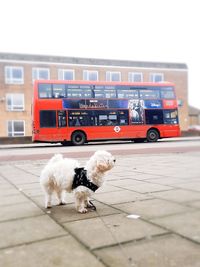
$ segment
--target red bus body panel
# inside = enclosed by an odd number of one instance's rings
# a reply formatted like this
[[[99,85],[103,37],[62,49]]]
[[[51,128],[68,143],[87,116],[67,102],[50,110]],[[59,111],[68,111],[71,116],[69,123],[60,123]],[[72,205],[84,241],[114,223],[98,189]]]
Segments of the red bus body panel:
[[[83,131],[86,135],[87,141],[98,140],[125,139],[146,138],[149,129],[154,128],[158,130],[161,138],[176,137],[180,137],[180,128],[178,124],[171,124],[173,125],[165,124],[148,125],[146,124],[135,125],[113,126],[93,126],[67,127],[44,128],[40,128],[40,124],[39,113],[40,110],[63,110],[62,99],[38,99],[38,92],[37,88],[39,83],[51,83],[64,84],[62,83],[71,84],[80,84],[111,85],[133,85],[133,83],[123,82],[115,83],[117,82],[103,82],[81,81],[54,81],[35,81],[32,112],[33,122],[33,127],[32,142],[50,142],[54,143],[56,142],[71,141],[71,136],[74,131]],[[163,105],[163,109],[177,109],[177,100],[174,99],[170,100],[162,100]],[[171,86],[175,86],[170,83],[134,83],[134,86],[156,86],[160,87],[168,85]],[[68,119],[68,112],[66,108],[67,116]]]

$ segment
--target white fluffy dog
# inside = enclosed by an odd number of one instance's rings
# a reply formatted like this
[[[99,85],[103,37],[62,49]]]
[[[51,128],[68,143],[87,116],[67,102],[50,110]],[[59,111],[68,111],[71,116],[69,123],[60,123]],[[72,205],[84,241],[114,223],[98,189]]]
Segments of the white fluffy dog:
[[[73,159],[63,158],[62,154],[57,154],[52,158],[49,161],[42,171],[40,178],[40,183],[44,191],[45,195],[45,207],[50,209],[51,205],[51,201],[52,195],[55,191],[59,201],[59,205],[65,204],[64,197],[64,192],[74,192],[75,198],[76,208],[78,212],[83,213],[87,213],[87,207],[91,207],[92,205],[89,199],[92,193],[102,186],[104,180],[104,176],[105,172],[113,168],[116,160],[109,152],[105,151],[97,151],[88,161],[85,168],[80,168],[78,161]]]

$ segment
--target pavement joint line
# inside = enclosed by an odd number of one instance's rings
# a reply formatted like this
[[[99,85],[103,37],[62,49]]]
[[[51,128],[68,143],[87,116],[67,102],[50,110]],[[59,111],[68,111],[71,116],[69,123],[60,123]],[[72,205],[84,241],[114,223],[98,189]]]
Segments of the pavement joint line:
[[[33,216],[29,216],[14,218],[6,220],[0,221],[0,225],[2,223],[18,221],[29,219],[43,216],[48,215],[44,213],[45,214],[38,214]]]
[[[157,191],[147,192],[142,192],[144,193],[137,191],[136,191],[133,189],[125,188],[121,186],[113,185],[111,185],[117,188],[124,189],[122,190],[118,190],[120,191],[124,191],[123,190],[134,192],[137,193],[144,195],[147,194],[155,193],[164,192],[176,190],[178,188],[173,188],[173,187],[170,189],[165,189]],[[108,191],[111,192],[118,192],[116,191]],[[155,184],[153,183],[148,183],[151,184]],[[103,191],[101,194],[104,193]],[[130,185],[133,186],[135,185]]]
[[[25,170],[24,169],[19,167],[20,166],[14,165],[15,168],[19,170],[24,172],[25,173],[30,174],[34,176],[39,177],[37,175],[29,171]]]
[[[197,209],[192,207],[188,207],[192,209],[189,211],[179,211],[175,213],[172,214],[162,215],[161,216],[159,215],[155,217],[145,217],[144,215],[140,215],[138,214],[140,217],[140,219],[143,219],[148,221],[149,222],[148,220],[150,220],[150,221],[154,219],[161,219],[167,217],[172,217],[177,214],[179,215],[182,214],[190,213],[190,211],[193,213],[200,210],[197,208]],[[120,208],[116,207],[112,207],[114,208],[115,208],[115,209],[127,214],[128,216],[130,213],[125,211]],[[142,200],[143,202],[146,201],[150,201],[153,199],[145,199],[147,200]],[[128,202],[128,204],[133,203],[135,202],[133,200],[132,202]],[[118,204],[113,204],[117,206],[117,205],[124,204],[122,203]],[[180,204],[180,206],[185,207],[187,206],[185,206]],[[173,204],[175,204],[174,202]],[[156,198],[155,199],[156,201]]]
[[[154,225],[158,227],[162,228],[167,231],[171,231],[169,232],[180,237],[186,240],[190,240],[189,241],[198,245],[200,245],[200,241],[197,241],[188,237],[184,235],[174,231],[175,230],[170,229],[167,227],[159,224],[155,222],[152,222],[152,225]],[[150,223],[148,220],[146,221]],[[145,219],[144,220],[145,222]]]
[[[40,243],[46,241],[55,239],[64,237],[70,235],[66,233],[66,234],[59,235],[47,238],[35,240],[34,241],[19,243],[21,244],[12,245],[4,247],[1,247],[0,250],[11,249],[18,247],[20,247],[26,245],[30,245],[36,243]]]
[[[183,206],[189,202],[200,201],[200,197],[199,199],[195,199],[190,201],[184,201],[180,202],[173,200],[164,198],[157,196],[152,195],[152,196],[154,200],[155,199],[161,200],[159,199],[163,200],[176,204],[183,205]],[[150,193],[150,195],[151,197],[151,194],[158,193],[156,192],[152,192],[154,193]],[[170,191],[175,191],[176,189],[172,190]],[[186,190],[184,191],[188,191],[190,190]],[[199,191],[198,192],[199,194]]]
[[[155,234],[151,236],[151,238],[144,237],[140,238],[132,239],[133,240],[123,241],[119,243],[123,246],[124,245],[125,245],[129,244],[134,243],[134,244],[142,242],[147,240],[152,241],[150,240],[155,240],[155,239],[164,237],[172,235],[174,233],[168,232],[165,233]],[[111,245],[106,245],[96,248],[93,249],[94,252],[107,248],[116,247],[119,245],[117,244],[109,244]]]
[[[110,267],[107,264],[102,261],[102,259],[100,259],[97,255],[96,256],[90,248],[75,235],[68,229],[63,225],[63,221],[62,223],[60,222],[50,213],[51,214],[47,214],[54,222],[62,228],[65,232],[69,234],[80,244],[89,252],[99,261],[106,267]]]

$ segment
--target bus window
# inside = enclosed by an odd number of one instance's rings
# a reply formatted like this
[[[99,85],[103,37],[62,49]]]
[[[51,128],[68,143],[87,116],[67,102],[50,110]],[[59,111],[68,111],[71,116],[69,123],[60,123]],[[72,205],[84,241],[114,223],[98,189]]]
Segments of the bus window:
[[[114,89],[105,89],[104,91],[106,99],[107,98],[116,98],[116,90]]]
[[[67,97],[70,98],[92,98],[92,93],[91,89],[82,89],[68,88],[67,91]]]
[[[118,89],[117,94],[118,94],[118,98],[124,98],[133,99],[137,99],[139,98],[138,93],[138,91],[136,90],[130,90],[124,89],[126,90],[120,89]]]
[[[63,110],[59,111],[58,112],[58,127],[65,127],[66,125],[66,111],[61,111]]]
[[[170,90],[161,90],[161,98],[164,99],[175,99],[175,95],[174,91]]]
[[[38,90],[39,98],[52,98],[52,91],[51,84],[39,84],[38,86]]]
[[[64,98],[66,96],[65,91],[65,85],[63,84],[53,84],[53,98]]]
[[[40,127],[43,128],[52,128],[56,127],[56,111],[48,110],[41,110],[40,113]]]
[[[80,89],[68,88],[67,91],[67,97],[70,98],[78,98],[82,97],[82,90]]]
[[[127,110],[121,111],[109,111],[92,110],[88,111],[69,111],[69,126],[102,126],[121,125],[128,125],[128,112]]]
[[[158,90],[140,89],[142,90],[139,90],[140,96],[140,98],[145,99],[160,99],[160,94]]]
[[[95,98],[105,98],[104,90],[96,89],[94,91]]]
[[[119,111],[118,114],[118,124],[121,125],[128,125],[128,111],[126,110],[122,111]]]
[[[178,124],[178,114],[177,110],[164,110],[164,123],[167,124]]]
[[[163,111],[161,110],[145,110],[146,125],[147,124],[163,124]]]
[[[114,89],[94,89],[94,92],[95,98],[116,98],[116,90]]]

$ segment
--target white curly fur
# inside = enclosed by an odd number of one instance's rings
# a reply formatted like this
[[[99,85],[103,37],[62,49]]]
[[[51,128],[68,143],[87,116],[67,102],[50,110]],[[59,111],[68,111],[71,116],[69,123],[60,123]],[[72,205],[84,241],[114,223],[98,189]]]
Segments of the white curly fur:
[[[62,154],[57,154],[53,157],[52,157],[44,168],[41,173],[40,179],[40,183],[44,191],[45,195],[45,208],[51,208],[52,194],[56,192],[60,205],[65,204],[64,195],[65,192],[72,192],[72,185],[75,173],[74,169],[80,166],[78,161],[73,159],[63,158]],[[101,187],[104,181],[104,173],[114,167],[115,159],[109,152],[101,150],[94,153],[94,155],[90,158],[86,164],[87,175],[88,179],[99,187]],[[86,207],[90,206],[89,202],[89,198],[92,194],[92,190],[84,186],[79,186],[74,190],[75,202],[77,211],[82,213],[86,213],[87,211]]]

